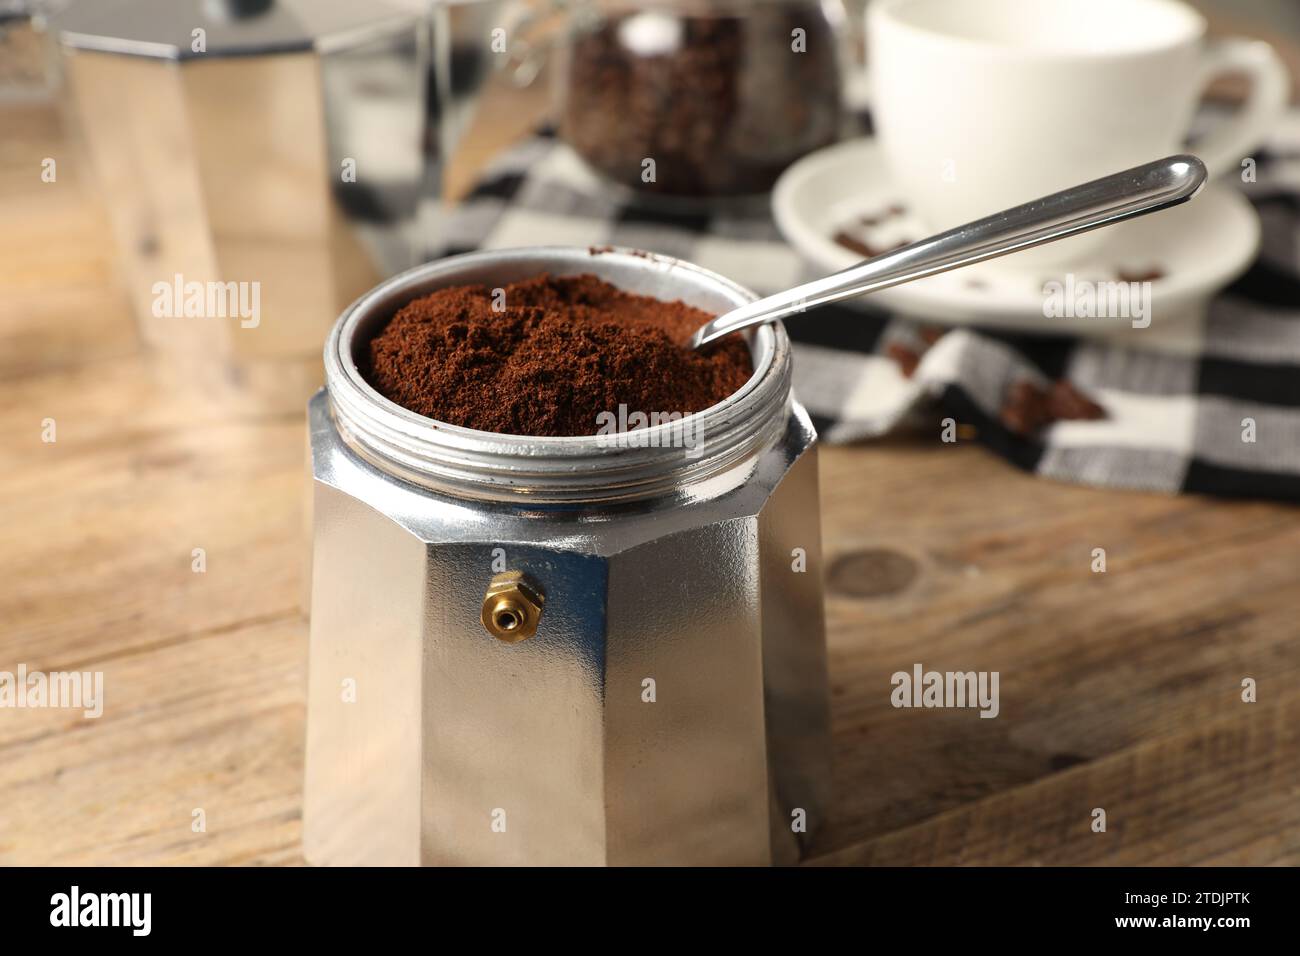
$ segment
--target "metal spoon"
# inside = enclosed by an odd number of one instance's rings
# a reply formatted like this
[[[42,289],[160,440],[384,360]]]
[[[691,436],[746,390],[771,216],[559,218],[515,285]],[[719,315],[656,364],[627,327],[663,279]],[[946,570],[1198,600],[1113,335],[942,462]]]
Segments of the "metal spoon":
[[[1182,153],[1067,189],[912,243],[842,271],[756,301],[715,318],[696,331],[688,344],[695,349],[737,330],[772,321],[847,298],[858,296],[1049,242],[1177,205],[1190,199],[1207,180],[1206,168],[1199,158]]]

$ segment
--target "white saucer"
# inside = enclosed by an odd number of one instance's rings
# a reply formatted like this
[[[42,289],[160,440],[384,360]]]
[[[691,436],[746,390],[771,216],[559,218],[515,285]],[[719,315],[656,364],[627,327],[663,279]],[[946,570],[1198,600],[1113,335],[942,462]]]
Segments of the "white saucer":
[[[1110,227],[1108,241],[1085,261],[1066,265],[1023,264],[1013,255],[908,283],[855,301],[877,305],[905,315],[954,324],[974,324],[1071,335],[1108,334],[1133,324],[1128,318],[1049,318],[1044,315],[1044,283],[1069,271],[1078,280],[1117,281],[1121,270],[1134,276],[1157,269],[1163,273],[1150,284],[1152,327],[1201,315],[1210,297],[1245,271],[1257,253],[1260,239],[1260,219],[1248,201],[1232,187],[1212,184],[1183,206]],[[923,237],[930,231],[905,211],[888,213],[905,204],[897,195],[881,153],[872,139],[856,139],[820,150],[795,163],[781,177],[773,192],[773,213],[783,236],[820,272],[830,274],[862,261],[863,256],[840,245],[833,237],[848,226],[877,250]]]

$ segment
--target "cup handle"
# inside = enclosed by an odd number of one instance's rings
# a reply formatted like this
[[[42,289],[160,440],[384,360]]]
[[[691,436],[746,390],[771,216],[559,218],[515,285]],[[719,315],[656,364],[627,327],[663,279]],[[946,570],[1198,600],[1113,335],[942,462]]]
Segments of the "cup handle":
[[[1290,91],[1290,79],[1287,69],[1272,47],[1266,42],[1241,38],[1226,38],[1209,41],[1205,51],[1199,85],[1202,89],[1216,76],[1226,73],[1242,73],[1251,78],[1251,90],[1245,102],[1237,113],[1195,145],[1194,150],[1204,161],[1212,177],[1240,169],[1241,162],[1267,139],[1274,125],[1285,111]]]

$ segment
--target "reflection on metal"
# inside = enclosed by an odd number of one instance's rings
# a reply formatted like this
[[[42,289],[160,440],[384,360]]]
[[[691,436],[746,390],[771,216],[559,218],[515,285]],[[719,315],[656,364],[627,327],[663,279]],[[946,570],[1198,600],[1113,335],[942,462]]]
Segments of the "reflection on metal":
[[[516,63],[519,49],[526,47],[523,35],[530,27],[533,17],[528,3],[523,0],[432,0],[433,45],[432,98],[437,101],[442,142],[456,144],[471,122],[483,86],[494,71]]]
[[[740,393],[702,414],[706,451],[694,460],[672,447],[622,448],[587,439],[531,439],[481,433],[434,423],[384,401],[360,379],[353,360],[368,331],[400,302],[440,286],[480,280],[499,285],[528,275],[594,273],[628,290],[680,299],[716,314],[752,298],[744,289],[686,263],[647,254],[546,248],[474,254],[423,266],[380,287],[344,313],[326,349],[327,387],[310,402],[314,513],[313,585],[303,848],[310,861],[323,864],[761,864],[794,862],[825,807],[829,774],[828,698],[823,624],[815,437],[805,413],[789,399],[790,345],[779,325],[751,333],[756,375]],[[485,635],[485,585],[503,552],[506,565],[546,590],[542,625],[530,640],[510,644]],[[798,548],[806,555],[806,570],[791,560]]]
[[[261,408],[297,408],[320,383],[319,344],[340,309],[376,281],[417,261],[416,224],[419,199],[432,191],[427,124],[428,23],[420,14],[382,2],[359,4],[337,0],[83,0],[68,7],[57,19],[74,104],[115,234],[119,264],[145,340],[165,354],[164,365],[207,390],[232,387],[255,398]],[[224,310],[219,297],[228,282],[256,290],[257,317]],[[202,303],[159,301],[164,287],[206,290]]]
[[[57,88],[58,76],[57,52],[48,38],[47,18],[63,0],[0,0],[0,106],[12,103],[45,101]]]

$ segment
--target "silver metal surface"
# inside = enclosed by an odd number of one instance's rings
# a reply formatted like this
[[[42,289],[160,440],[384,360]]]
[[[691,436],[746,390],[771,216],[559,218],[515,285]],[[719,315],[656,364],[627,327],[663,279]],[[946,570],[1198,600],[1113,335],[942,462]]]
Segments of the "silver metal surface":
[[[57,19],[73,105],[113,229],[121,274],[146,342],[164,354],[160,364],[180,382],[214,396],[233,391],[252,397],[260,411],[298,409],[321,383],[318,345],[343,307],[378,281],[419,261],[418,208],[421,199],[434,193],[430,156],[440,145],[427,136],[428,24],[419,13],[390,4],[276,0],[250,6],[193,0],[84,0],[69,6]],[[186,284],[246,283],[258,290],[260,314],[255,322],[225,315],[182,316],[158,307],[157,283],[172,284],[179,275]],[[195,51],[194,32],[205,31],[202,51]]]
[[[24,102],[40,102],[50,98],[58,85],[58,62],[57,51],[49,36],[47,22],[49,15],[57,9],[63,0],[0,0],[0,105]]]
[[[135,56],[180,60],[216,56],[249,56],[326,50],[333,46],[355,46],[381,34],[408,30],[412,20],[409,11],[391,3],[348,0],[91,0],[72,4],[58,16],[64,43],[75,48]],[[193,30],[203,29],[206,49],[194,50]]]
[[[695,349],[730,333],[845,299],[862,295],[1057,240],[1174,206],[1191,199],[1206,181],[1207,171],[1195,155],[1175,155],[1068,189],[915,242],[845,270],[742,306],[703,325],[690,340]]]
[[[518,59],[530,48],[525,38],[537,16],[547,8],[537,10],[525,0],[430,0],[432,11],[434,55],[432,76],[443,143],[456,144],[472,120],[484,85],[496,70],[518,67]],[[495,29],[504,30],[510,52],[505,55],[492,49],[491,40]]]
[[[789,346],[780,325],[759,330],[749,341],[759,369],[745,390],[700,415],[720,428],[715,445],[706,427],[703,460],[683,468],[683,448],[612,449],[593,438],[543,439],[472,432],[397,411],[353,373],[364,338],[398,303],[441,286],[486,280],[497,286],[526,275],[592,273],[625,288],[720,311],[752,299],[752,294],[711,273],[666,257],[568,248],[478,254],[445,260],[398,277],[343,315],[327,349],[327,388],[309,404],[315,528],[304,827],[304,852],[313,863],[428,864],[759,864],[793,862],[823,813],[830,774],[815,436],[805,412],[789,397]],[[480,622],[485,590],[497,572],[522,571],[546,593],[537,634],[516,644],[497,640]],[[807,833],[792,828],[797,809],[807,813]],[[796,548],[806,553],[806,570],[797,570]]]

